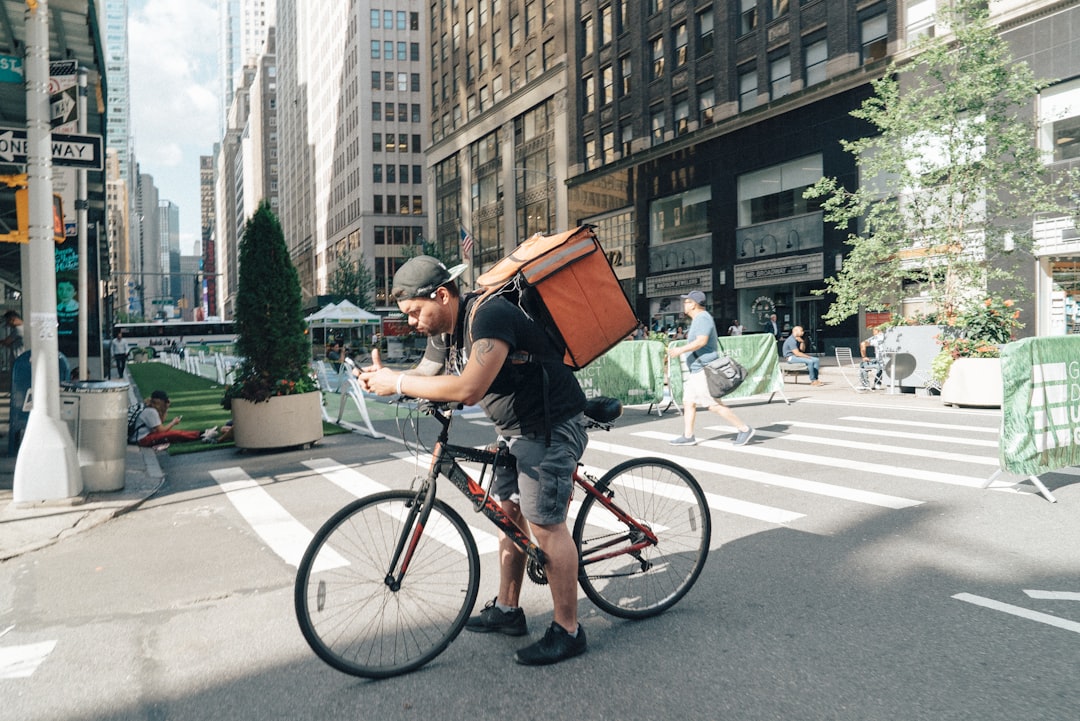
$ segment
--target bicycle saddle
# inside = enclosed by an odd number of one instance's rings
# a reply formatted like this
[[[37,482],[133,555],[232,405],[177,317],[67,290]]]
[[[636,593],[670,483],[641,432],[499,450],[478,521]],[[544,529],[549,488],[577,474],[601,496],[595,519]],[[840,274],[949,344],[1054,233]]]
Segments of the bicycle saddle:
[[[584,411],[585,415],[595,421],[601,423],[608,423],[613,421],[621,415],[622,410],[622,406],[620,401],[614,398],[606,397],[595,397],[597,398],[588,399]]]

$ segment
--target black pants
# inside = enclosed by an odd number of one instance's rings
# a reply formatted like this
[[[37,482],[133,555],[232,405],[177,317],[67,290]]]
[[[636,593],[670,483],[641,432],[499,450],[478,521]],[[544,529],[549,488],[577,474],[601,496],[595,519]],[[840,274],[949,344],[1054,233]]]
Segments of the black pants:
[[[123,379],[127,360],[127,354],[118,354],[114,355],[114,359],[117,369],[119,378]]]

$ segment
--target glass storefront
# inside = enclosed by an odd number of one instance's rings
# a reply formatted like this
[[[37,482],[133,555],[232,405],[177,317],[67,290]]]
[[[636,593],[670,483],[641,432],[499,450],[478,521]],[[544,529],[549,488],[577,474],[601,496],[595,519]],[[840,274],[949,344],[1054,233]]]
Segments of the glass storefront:
[[[1050,260],[1051,292],[1051,335],[1067,335],[1080,334],[1080,258]]]

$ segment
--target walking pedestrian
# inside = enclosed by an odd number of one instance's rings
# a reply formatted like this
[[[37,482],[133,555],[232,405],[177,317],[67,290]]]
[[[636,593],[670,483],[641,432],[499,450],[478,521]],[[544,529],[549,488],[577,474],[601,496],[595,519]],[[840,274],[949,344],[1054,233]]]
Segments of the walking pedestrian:
[[[688,446],[697,444],[694,429],[698,406],[703,406],[737,428],[737,434],[733,442],[737,445],[744,445],[754,436],[754,429],[744,422],[719,399],[711,397],[704,370],[705,365],[719,357],[716,329],[713,318],[704,307],[706,298],[703,292],[696,290],[682,296],[684,314],[691,318],[691,324],[687,333],[688,343],[677,347],[669,347],[667,353],[670,358],[677,358],[681,355],[688,355],[687,365],[690,372],[683,385],[684,423],[684,434],[670,441],[671,445]]]

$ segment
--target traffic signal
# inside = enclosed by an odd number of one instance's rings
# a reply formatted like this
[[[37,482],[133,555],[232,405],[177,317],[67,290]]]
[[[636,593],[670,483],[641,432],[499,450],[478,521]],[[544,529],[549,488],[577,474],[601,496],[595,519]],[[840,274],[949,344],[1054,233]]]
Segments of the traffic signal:
[[[15,174],[11,175],[0,175],[0,242],[28,243],[29,209],[27,179],[26,174]],[[66,240],[62,199],[60,195],[53,193],[53,238],[56,243],[62,243]]]
[[[0,175],[0,242],[28,243],[28,222],[29,216],[27,182],[27,174],[15,174],[13,175]]]

